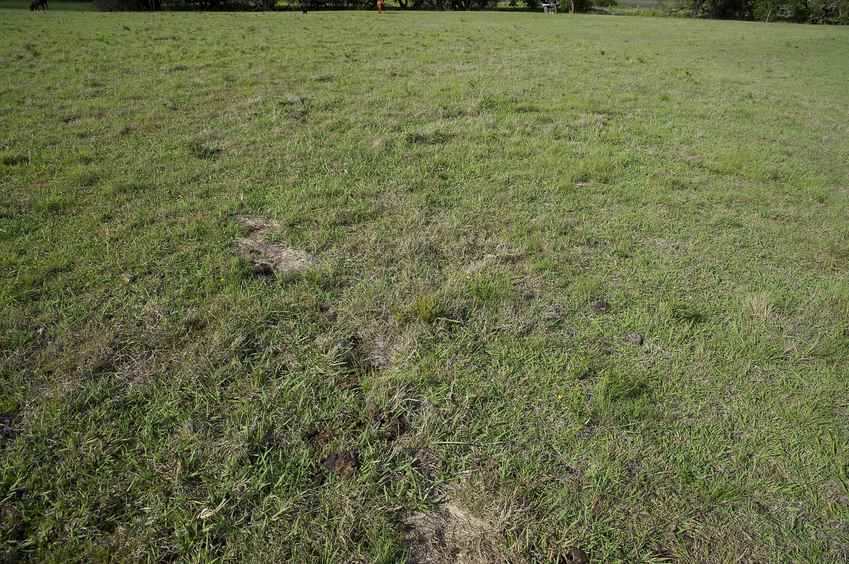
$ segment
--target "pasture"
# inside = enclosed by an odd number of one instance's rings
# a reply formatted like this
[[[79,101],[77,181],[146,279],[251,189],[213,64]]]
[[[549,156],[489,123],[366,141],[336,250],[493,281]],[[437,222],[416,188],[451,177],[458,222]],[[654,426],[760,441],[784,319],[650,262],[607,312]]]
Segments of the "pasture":
[[[849,93],[846,81],[849,28],[625,17],[482,13],[109,13],[5,9],[0,21],[0,560],[102,561],[583,562],[836,562],[849,560]]]

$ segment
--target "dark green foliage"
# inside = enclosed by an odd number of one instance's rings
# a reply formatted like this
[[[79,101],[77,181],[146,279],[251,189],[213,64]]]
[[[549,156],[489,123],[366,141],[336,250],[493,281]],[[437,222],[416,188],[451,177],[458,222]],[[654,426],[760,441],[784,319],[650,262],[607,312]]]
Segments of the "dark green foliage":
[[[122,11],[197,10],[204,11],[227,10],[273,10],[277,7],[275,0],[95,0],[95,6],[101,11]],[[405,10],[494,10],[498,8],[497,0],[398,0],[398,6]],[[300,4],[289,4],[309,10],[375,9],[375,0],[302,0]],[[574,4],[567,0],[560,3],[561,10],[584,12],[592,8],[595,3],[591,0],[574,0]],[[511,3],[511,7],[520,9],[524,8],[535,11],[541,9],[541,0],[526,0],[522,3],[516,2]],[[609,1],[601,0],[600,6],[612,5]]]
[[[834,24],[849,24],[849,0],[691,0],[691,7],[693,17],[704,17],[728,19],[752,19],[762,21],[772,21],[779,20],[783,21]]]
[[[162,9],[162,5],[161,0],[95,0],[95,5],[98,10],[107,11],[157,11]]]

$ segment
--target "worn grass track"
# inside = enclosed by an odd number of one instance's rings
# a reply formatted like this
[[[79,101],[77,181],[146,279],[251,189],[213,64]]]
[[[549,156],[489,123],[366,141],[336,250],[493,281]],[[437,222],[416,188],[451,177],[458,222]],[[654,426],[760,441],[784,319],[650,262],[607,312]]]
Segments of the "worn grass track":
[[[849,559],[849,278],[849,90],[845,89],[848,29],[660,19],[457,13],[137,14],[4,10],[0,20],[0,541],[4,560],[395,561],[405,558],[541,561],[589,556],[594,561],[839,561]],[[237,255],[240,238],[303,258],[307,271],[271,274]],[[441,542],[429,530],[449,530]]]

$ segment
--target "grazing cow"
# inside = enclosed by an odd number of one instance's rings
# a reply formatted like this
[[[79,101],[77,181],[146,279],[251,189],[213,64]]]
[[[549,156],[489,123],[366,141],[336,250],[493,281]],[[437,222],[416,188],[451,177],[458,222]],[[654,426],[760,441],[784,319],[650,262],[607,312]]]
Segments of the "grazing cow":
[[[48,0],[31,0],[30,9],[31,11],[35,11],[40,9],[46,11],[47,11],[48,7]]]

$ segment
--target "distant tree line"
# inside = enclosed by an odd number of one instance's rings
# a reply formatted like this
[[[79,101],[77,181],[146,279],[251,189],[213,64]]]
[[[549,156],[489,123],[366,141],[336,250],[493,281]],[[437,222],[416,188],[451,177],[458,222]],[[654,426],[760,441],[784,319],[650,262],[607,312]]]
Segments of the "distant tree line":
[[[695,17],[768,21],[785,21],[832,24],[849,24],[849,0],[689,0],[689,15]],[[147,11],[170,10],[272,10],[277,8],[276,0],[94,0],[97,7],[103,10],[136,10]],[[498,0],[397,0],[401,9],[418,10],[484,10],[497,8]],[[374,9],[376,0],[290,0],[289,9],[306,8],[310,10]],[[595,8],[615,5],[615,0],[559,0],[560,8],[565,11],[586,12]],[[543,0],[510,0],[511,8],[520,9],[539,10]]]
[[[725,19],[739,19],[765,21],[785,21],[830,24],[849,24],[849,0],[691,0],[692,16]]]
[[[176,10],[271,10],[276,8],[276,0],[95,0],[97,7],[103,10],[138,10],[143,11]],[[498,0],[397,0],[400,8],[410,10],[489,10],[497,8]],[[288,9],[332,10],[353,9],[374,9],[376,0],[290,0]],[[562,9],[582,12],[587,11],[593,6],[593,0],[560,0]],[[511,8],[536,10],[540,8],[543,0],[512,0],[510,4]],[[607,5],[615,0],[595,0],[597,5]]]

